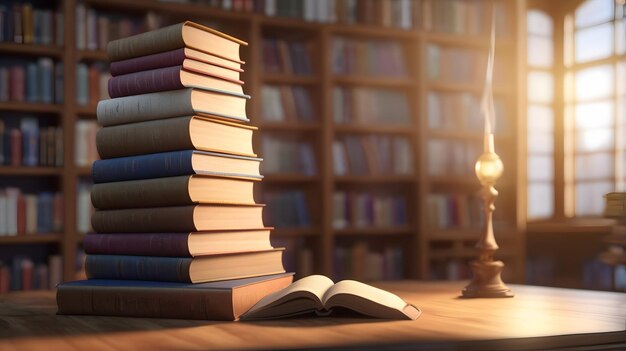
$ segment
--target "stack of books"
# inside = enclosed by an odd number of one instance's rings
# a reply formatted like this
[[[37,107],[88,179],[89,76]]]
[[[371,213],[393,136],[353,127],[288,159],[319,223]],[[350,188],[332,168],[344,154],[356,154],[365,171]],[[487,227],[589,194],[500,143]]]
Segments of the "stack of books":
[[[612,228],[610,233],[604,240],[608,246],[606,251],[602,252],[600,256],[601,261],[614,267],[626,265],[626,193],[622,192],[613,192],[605,195],[606,203],[604,216],[610,218],[615,219],[616,223]]]
[[[97,121],[104,127],[97,132],[96,143],[101,159],[93,164],[92,203],[97,210],[92,217],[92,226],[96,234],[87,234],[84,240],[87,280],[59,285],[57,298],[59,313],[196,319],[235,320],[266,295],[290,285],[293,275],[284,272],[281,249],[274,249],[270,242],[270,228],[265,228],[262,217],[263,205],[256,204],[253,195],[253,185],[262,179],[259,170],[261,160],[253,152],[252,135],[256,128],[241,123],[249,121],[245,109],[248,96],[243,94],[239,48],[247,43],[189,21],[157,30],[110,42],[107,51],[111,62],[110,99],[98,102]]]

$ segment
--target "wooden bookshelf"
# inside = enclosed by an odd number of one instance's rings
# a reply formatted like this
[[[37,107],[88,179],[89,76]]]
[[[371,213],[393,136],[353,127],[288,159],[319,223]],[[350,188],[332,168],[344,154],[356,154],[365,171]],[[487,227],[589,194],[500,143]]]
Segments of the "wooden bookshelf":
[[[433,241],[449,241],[453,247],[478,238],[477,229],[442,230],[428,227],[428,194],[442,189],[466,194],[479,191],[478,181],[472,176],[455,176],[433,177],[428,174],[428,143],[429,139],[481,141],[477,133],[463,130],[445,131],[428,130],[427,94],[432,91],[439,92],[481,94],[483,85],[439,82],[428,80],[426,47],[430,44],[487,51],[487,37],[442,33],[424,29],[418,19],[413,29],[401,29],[372,25],[308,22],[299,19],[271,17],[256,13],[228,11],[199,4],[183,4],[145,0],[56,0],[57,5],[64,15],[64,48],[7,43],[0,43],[0,54],[17,56],[49,56],[64,62],[64,104],[58,105],[0,102],[0,110],[57,115],[64,132],[64,166],[60,168],[0,167],[0,176],[10,175],[29,176],[51,175],[61,177],[60,186],[64,196],[65,217],[63,234],[0,238],[0,244],[57,243],[64,260],[64,280],[74,278],[76,251],[83,241],[77,227],[77,183],[91,175],[88,167],[74,165],[74,136],[77,119],[95,119],[95,105],[81,106],[76,103],[76,63],[106,61],[106,54],[102,51],[76,50],[76,5],[79,1],[90,7],[124,15],[144,16],[149,12],[162,16],[164,25],[185,20],[206,21],[223,25],[222,30],[249,42],[248,47],[242,47],[242,56],[246,63],[243,79],[246,83],[244,90],[253,97],[248,104],[248,112],[253,124],[261,127],[255,140],[256,152],[266,159],[276,156],[261,154],[261,139],[268,134],[291,137],[297,135],[311,143],[316,159],[316,175],[268,174],[258,188],[259,192],[284,188],[302,189],[307,195],[311,220],[311,228],[277,228],[273,234],[279,238],[304,238],[312,251],[314,272],[332,276],[334,250],[341,240],[368,242],[373,239],[376,244],[402,243],[405,278],[429,278],[429,266],[432,259],[475,257],[477,251],[467,248],[431,255],[428,245]],[[334,175],[332,142],[342,135],[382,135],[406,137],[412,146],[413,175]],[[406,198],[407,226],[334,229],[333,224],[333,196],[336,190],[351,190],[401,193]],[[370,123],[339,124],[333,120],[333,89],[338,86],[352,88],[392,89],[406,93],[410,119],[406,126]],[[333,41],[335,37],[397,42],[403,47],[406,75],[400,78],[334,74],[331,59]],[[262,103],[261,90],[264,84],[294,86],[303,86],[312,92],[312,100],[316,110],[314,122],[301,123],[297,121],[268,122],[261,119]],[[314,46],[311,55],[313,74],[303,75],[264,72],[261,40],[268,37],[303,40]],[[513,76],[506,89],[496,88],[496,96],[505,98],[510,131],[504,143],[512,155],[516,155],[517,95],[517,77]],[[514,215],[510,219],[511,233],[517,230],[517,160],[509,157],[504,169],[511,177],[506,186],[496,186],[503,193],[510,193],[505,203],[502,197],[496,202],[497,211],[503,208]],[[509,40],[498,39],[498,50],[507,51],[513,59],[519,56],[515,38],[518,18],[516,1],[484,0],[505,3],[510,21]],[[521,282],[524,256],[523,245],[510,245],[508,260],[515,261],[514,282]],[[436,0],[416,0],[413,5],[422,7],[423,3]],[[506,63],[515,72],[516,60]],[[517,233],[516,240],[523,240],[523,236]]]

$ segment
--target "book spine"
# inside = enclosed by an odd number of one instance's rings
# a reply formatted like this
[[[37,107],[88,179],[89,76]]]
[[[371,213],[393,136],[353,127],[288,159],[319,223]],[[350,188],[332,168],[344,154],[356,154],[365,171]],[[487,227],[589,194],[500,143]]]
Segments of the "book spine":
[[[102,159],[110,158],[178,150],[193,149],[194,147],[190,137],[189,128],[190,118],[184,117],[182,118],[176,118],[159,120],[148,123],[136,123],[125,125],[106,127],[99,130],[96,136],[96,142],[98,153]]]
[[[148,208],[134,209],[96,211],[92,217],[92,226],[95,231],[99,233],[158,232],[189,232],[196,231],[193,217],[195,206],[182,206],[180,207]]]
[[[181,66],[185,58],[184,48],[161,53],[114,62],[110,63],[110,72],[113,77],[131,73],[144,71],[166,67],[177,66]]]
[[[164,318],[202,320],[219,320],[230,321],[234,320],[232,290],[217,290],[207,291],[203,289],[141,288],[112,288],[104,286],[76,287],[61,285],[57,291],[58,314],[65,315],[95,315],[152,318]]]
[[[163,91],[182,89],[184,86],[181,81],[180,77],[182,66],[173,66],[164,68],[127,74],[125,75],[114,77],[109,80],[108,87],[109,95],[113,98]]]
[[[134,57],[145,56],[154,53],[168,51],[184,47],[184,42],[182,33],[184,23],[180,23],[169,27],[163,28],[157,31],[149,32],[144,33],[127,38],[112,41],[107,44],[107,54],[110,61],[117,61]]]
[[[189,193],[189,176],[181,176],[179,177],[173,177],[121,182],[105,183],[95,184],[92,189],[91,198],[93,206],[98,209],[114,209],[171,206],[181,206],[194,204]]]
[[[109,279],[132,280],[140,280],[191,283],[189,272],[191,263],[191,259],[187,258],[164,257],[129,256],[113,255],[87,255],[85,265],[86,274],[89,279]]]
[[[92,172],[94,183],[101,183],[143,179],[168,177],[195,174],[192,163],[193,150],[171,152],[136,156],[132,157],[124,157],[106,160],[98,160],[93,163]]]
[[[124,255],[147,256],[184,257],[191,257],[188,246],[188,233],[160,233],[128,234],[124,233],[122,234],[90,234],[86,235],[83,242],[83,246],[86,254],[101,254]]]
[[[99,124],[105,127],[115,125],[180,116],[194,115],[194,111],[191,99],[192,89],[182,89],[174,91],[154,93],[123,97],[100,101],[97,106],[97,119]]]

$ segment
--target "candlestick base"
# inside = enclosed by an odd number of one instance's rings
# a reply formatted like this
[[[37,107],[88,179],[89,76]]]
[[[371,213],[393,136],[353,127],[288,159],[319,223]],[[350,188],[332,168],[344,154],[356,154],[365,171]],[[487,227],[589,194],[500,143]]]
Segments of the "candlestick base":
[[[462,296],[466,298],[498,298],[513,297],[514,295],[512,291],[505,285],[501,278],[501,274],[504,264],[502,261],[483,261],[475,260],[470,263],[474,275],[472,281],[462,290]]]

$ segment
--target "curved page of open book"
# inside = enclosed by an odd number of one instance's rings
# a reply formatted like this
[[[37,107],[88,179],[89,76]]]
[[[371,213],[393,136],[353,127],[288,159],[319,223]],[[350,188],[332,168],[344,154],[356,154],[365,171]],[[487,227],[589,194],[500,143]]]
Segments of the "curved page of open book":
[[[344,280],[335,284],[326,291],[322,301],[325,308],[329,310],[335,307],[344,307],[369,316],[386,319],[409,319],[414,320],[418,318],[421,312],[418,308],[407,303],[395,294],[389,292],[357,281],[349,280]]]
[[[324,309],[322,302],[324,295],[334,284],[332,280],[322,275],[313,275],[301,279],[293,283],[289,286],[281,290],[271,294],[262,299],[243,315],[241,319],[254,319],[278,317],[283,317],[315,311]]]

